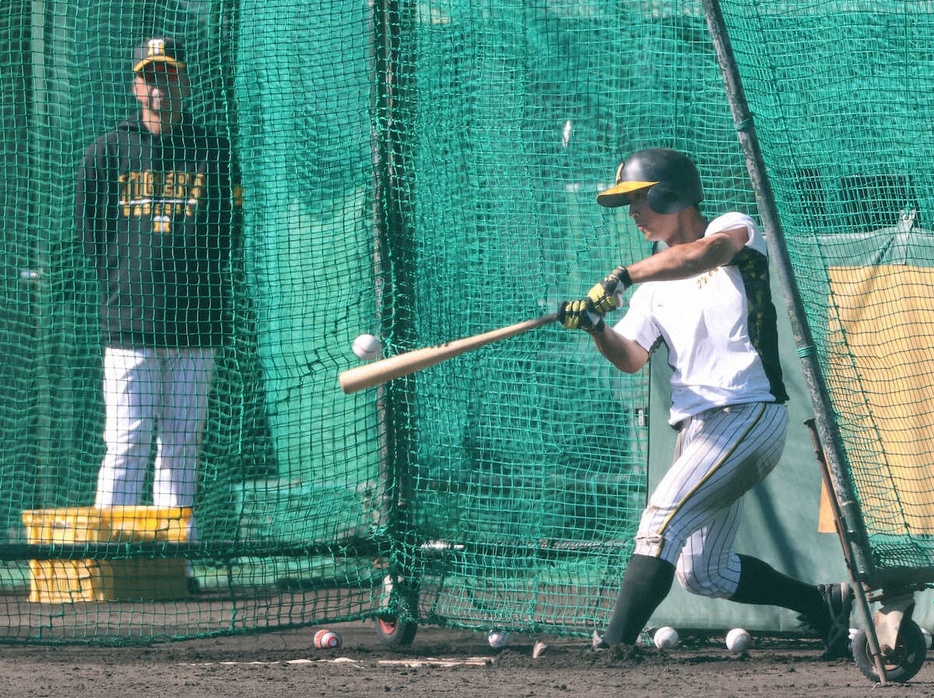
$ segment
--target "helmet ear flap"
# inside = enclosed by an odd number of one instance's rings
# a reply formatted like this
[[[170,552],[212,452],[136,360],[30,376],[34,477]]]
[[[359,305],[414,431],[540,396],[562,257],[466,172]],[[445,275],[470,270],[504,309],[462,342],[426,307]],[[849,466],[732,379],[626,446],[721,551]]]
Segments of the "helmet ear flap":
[[[681,195],[676,191],[666,182],[659,182],[648,190],[646,197],[650,208],[657,213],[662,214],[666,214],[675,213],[683,208],[681,201]]]

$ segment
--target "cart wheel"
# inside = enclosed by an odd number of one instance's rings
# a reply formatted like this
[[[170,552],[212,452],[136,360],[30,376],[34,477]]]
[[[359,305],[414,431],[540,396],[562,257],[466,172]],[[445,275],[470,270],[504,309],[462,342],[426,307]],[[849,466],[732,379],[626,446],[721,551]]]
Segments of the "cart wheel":
[[[898,634],[896,646],[883,660],[887,680],[900,683],[907,682],[919,671],[926,658],[926,642],[921,628],[912,619],[901,623]],[[852,650],[855,662],[864,676],[873,681],[880,680],[871,654],[869,650],[867,632],[861,627],[852,641]]]
[[[375,618],[374,625],[378,636],[383,644],[391,646],[407,646],[411,644],[415,637],[418,627],[415,622],[405,620],[401,620],[394,616],[384,615]]]

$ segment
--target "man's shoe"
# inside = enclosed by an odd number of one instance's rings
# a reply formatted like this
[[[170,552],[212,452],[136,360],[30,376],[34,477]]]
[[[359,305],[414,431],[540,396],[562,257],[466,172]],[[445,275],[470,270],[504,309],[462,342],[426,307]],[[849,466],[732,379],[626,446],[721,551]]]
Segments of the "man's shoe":
[[[581,657],[592,663],[597,662],[611,664],[620,662],[625,663],[638,663],[644,660],[644,651],[640,646],[621,644],[611,645],[607,643],[595,632],[592,637],[590,644],[581,651]]]
[[[821,636],[825,646],[824,659],[830,659],[844,658],[851,656],[849,641],[849,630],[853,599],[853,592],[849,584],[845,583],[819,584],[818,589],[822,595],[825,619],[822,623],[812,623]]]
[[[603,642],[602,637],[594,630],[589,644],[581,650],[581,655],[591,659],[595,659],[599,655],[606,652],[611,647],[607,643]]]

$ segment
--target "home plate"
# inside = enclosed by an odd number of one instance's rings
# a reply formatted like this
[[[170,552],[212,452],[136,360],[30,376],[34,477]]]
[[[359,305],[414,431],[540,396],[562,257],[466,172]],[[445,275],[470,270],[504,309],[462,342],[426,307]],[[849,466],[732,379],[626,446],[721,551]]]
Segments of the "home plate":
[[[390,660],[379,660],[377,664],[387,666],[403,666],[407,668],[414,668],[426,666],[437,667],[476,666],[486,666],[491,663],[491,659],[482,657],[472,657],[463,659],[448,659],[436,658],[414,659]]]

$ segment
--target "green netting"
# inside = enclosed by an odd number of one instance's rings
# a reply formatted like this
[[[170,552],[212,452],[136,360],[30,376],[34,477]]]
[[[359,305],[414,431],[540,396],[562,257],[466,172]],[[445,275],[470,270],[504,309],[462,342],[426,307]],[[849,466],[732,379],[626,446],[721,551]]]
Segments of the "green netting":
[[[932,487],[929,461],[932,447],[932,384],[928,367],[932,342],[930,278],[934,235],[929,228],[934,193],[929,168],[934,142],[927,114],[931,110],[934,64],[928,45],[934,25],[934,13],[928,3],[805,2],[795,3],[723,2],[723,8],[785,232],[789,254],[832,403],[833,420],[839,430],[844,462],[864,520],[874,563],[881,567],[930,567],[932,559]]]
[[[691,153],[705,181],[707,211],[754,210],[754,199],[699,1],[628,2],[624,8],[588,1],[516,0],[318,4],[282,0],[63,2],[0,4],[0,156],[3,164],[0,371],[8,396],[0,406],[0,558],[6,622],[0,641],[117,642],[264,630],[389,613],[450,625],[590,635],[614,597],[646,490],[648,375],[621,375],[596,353],[586,337],[548,327],[475,351],[377,389],[343,395],[337,373],[359,363],[349,349],[358,333],[380,334],[389,355],[545,315],[613,268],[651,250],[623,214],[602,209],[593,201],[623,154],[659,144]],[[156,534],[126,541],[41,532],[24,526],[23,512],[68,509],[71,523],[92,505],[103,448],[102,354],[94,276],[73,231],[74,177],[85,145],[135,111],[128,60],[135,45],[153,33],[175,35],[189,48],[193,120],[229,138],[243,175],[243,236],[225,265],[232,330],[221,347],[199,472],[197,541]],[[880,13],[851,3],[738,5],[728,13],[787,226],[806,297],[852,451],[871,486],[895,475],[880,447],[878,411],[865,384],[878,377],[844,341],[858,326],[860,303],[831,301],[872,265],[899,265],[892,284],[905,282],[904,258],[896,254],[902,203],[925,211],[923,121],[908,120],[925,106],[924,14]],[[72,579],[155,560],[167,586],[127,592],[136,601],[27,601],[38,580],[31,559]],[[189,559],[203,592],[179,602],[174,599],[178,557]],[[894,48],[854,64],[851,50],[888,40]],[[923,293],[916,326],[893,332],[893,343],[923,333]],[[890,514],[884,483],[864,502]],[[880,534],[902,536],[900,521],[882,523]],[[852,259],[850,236],[862,234],[863,253]],[[903,198],[894,210],[871,191]],[[887,245],[894,257],[873,255]]]

